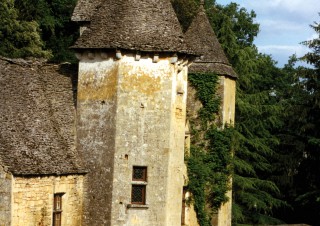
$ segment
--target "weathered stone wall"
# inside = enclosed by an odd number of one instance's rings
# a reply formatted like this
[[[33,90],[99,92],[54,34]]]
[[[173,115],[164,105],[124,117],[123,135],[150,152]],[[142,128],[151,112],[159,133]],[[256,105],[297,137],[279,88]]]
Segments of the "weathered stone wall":
[[[83,191],[83,175],[70,175],[68,176],[57,176],[35,177],[14,177],[13,187],[12,222],[12,226],[48,226],[52,225],[54,193],[65,193],[62,197],[62,225],[75,226],[81,226]]]
[[[223,125],[228,124],[232,126],[234,125],[235,115],[235,109],[236,87],[236,82],[234,78],[224,77],[226,76],[220,76],[220,85],[222,88],[222,92],[221,115],[221,119],[223,123]],[[218,213],[217,219],[215,224],[212,225],[216,226],[231,226],[232,216],[232,192],[231,190],[227,192],[227,197],[230,198],[228,202],[223,204],[219,210]],[[232,180],[230,180],[230,187],[232,183]]]
[[[183,67],[176,77],[173,77],[172,101],[171,118],[171,124],[168,128],[170,131],[170,145],[169,166],[168,164],[169,171],[169,175],[167,183],[168,185],[168,193],[166,210],[167,212],[167,218],[166,225],[181,225],[181,221],[182,203],[182,198],[183,186],[186,179],[184,159],[185,141],[186,119],[187,86],[188,67]]]
[[[226,77],[224,76],[220,76],[220,85],[222,88],[222,97],[221,110],[222,122],[225,126],[225,124],[234,125],[235,115],[235,108],[236,88],[236,80],[233,78]]]
[[[112,191],[114,154],[115,150],[116,122],[117,86],[118,86],[118,62],[111,58],[107,60],[99,59],[91,60],[87,58],[83,58],[79,64],[78,90],[77,103],[77,149],[84,160],[86,167],[89,171],[88,175],[85,180],[84,207],[83,224],[88,226],[95,225],[111,225],[111,213]]]
[[[82,56],[79,68],[78,103],[78,147],[87,162],[89,172],[86,183],[86,190],[84,221],[85,225],[149,225],[181,225],[181,209],[182,191],[184,179],[182,173],[184,165],[183,159],[184,151],[185,114],[187,71],[186,67],[180,66],[180,73],[178,73],[178,64],[170,64],[170,57],[161,57],[157,63],[153,62],[153,56],[144,56],[137,60],[134,55],[124,54],[121,59],[117,60],[112,56],[104,60],[96,54],[93,60]],[[147,166],[146,205],[130,205],[131,201],[132,173],[133,166]]]
[[[11,194],[12,186],[12,176],[10,173],[6,172],[4,168],[0,165],[0,226],[10,226],[11,224],[11,208],[12,192]]]
[[[219,83],[217,89],[217,94],[221,96],[221,102],[220,111],[217,118],[217,122],[222,123],[223,127],[226,124],[233,125],[235,117],[235,102],[236,86],[236,82],[234,78],[222,76],[219,76]],[[231,226],[231,219],[232,215],[231,211],[232,207],[232,191],[228,191],[227,196],[229,197],[229,201],[222,205],[217,214],[214,214],[211,223],[214,226]],[[194,120],[198,117],[197,113],[202,106],[200,101],[196,98],[196,91],[193,87],[189,86],[188,89],[188,97],[187,112],[188,112],[187,119]],[[186,225],[197,225],[193,222],[197,222],[196,216],[194,213],[193,207],[192,205],[187,208],[186,213]],[[231,179],[229,183],[232,183]],[[192,140],[192,133],[191,138]]]

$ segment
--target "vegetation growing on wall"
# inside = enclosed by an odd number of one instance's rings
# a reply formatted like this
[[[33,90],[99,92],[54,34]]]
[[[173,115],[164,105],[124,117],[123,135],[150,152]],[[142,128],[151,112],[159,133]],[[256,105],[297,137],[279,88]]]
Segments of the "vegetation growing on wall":
[[[220,99],[217,93],[217,85],[218,75],[209,73],[207,74],[189,74],[189,81],[192,87],[196,89],[197,98],[201,102],[202,106],[198,113],[198,118],[191,120],[190,124],[192,131],[192,138],[191,151],[188,160],[188,170],[189,182],[188,187],[191,192],[200,226],[210,226],[210,222],[211,214],[217,211],[221,204],[229,200],[225,193],[230,189],[229,184],[231,173],[231,162],[232,158],[231,151],[231,143],[233,131],[231,128],[221,129],[217,124],[218,120],[217,118],[220,106]]]

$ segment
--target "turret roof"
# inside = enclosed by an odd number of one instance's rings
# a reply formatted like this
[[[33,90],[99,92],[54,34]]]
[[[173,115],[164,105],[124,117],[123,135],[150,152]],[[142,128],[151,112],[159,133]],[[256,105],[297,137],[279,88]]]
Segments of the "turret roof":
[[[169,0],[163,0],[159,1],[151,0],[105,0],[97,9],[91,19],[91,24],[89,29],[85,30],[81,37],[77,41],[73,47],[75,49],[98,48],[119,48],[133,50],[161,52],[172,52],[193,53],[185,44],[182,31],[178,20],[171,4]]]
[[[194,52],[201,53],[202,57],[196,60],[191,66],[189,70],[191,72],[214,72],[218,74],[229,75],[227,76],[236,77],[236,74],[229,63],[227,58],[214,32],[206,15],[205,10],[201,3],[198,13],[192,22],[185,34],[185,39],[187,44]]]
[[[94,15],[95,11],[99,5],[104,1],[102,0],[78,0],[77,4],[74,10],[71,20],[74,21],[83,21],[81,22],[87,21],[91,21],[91,17]]]

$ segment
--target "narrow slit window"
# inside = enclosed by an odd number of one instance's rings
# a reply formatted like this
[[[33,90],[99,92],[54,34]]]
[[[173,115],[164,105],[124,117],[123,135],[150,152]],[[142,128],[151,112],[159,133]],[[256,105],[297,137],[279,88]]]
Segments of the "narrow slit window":
[[[53,226],[61,226],[62,212],[62,197],[64,193],[58,193],[54,194],[53,211]]]

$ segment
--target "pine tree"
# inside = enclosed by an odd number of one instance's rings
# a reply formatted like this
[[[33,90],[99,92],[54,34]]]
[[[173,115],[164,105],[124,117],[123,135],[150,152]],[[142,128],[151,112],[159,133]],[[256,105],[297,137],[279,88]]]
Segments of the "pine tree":
[[[280,132],[281,145],[278,152],[282,163],[282,168],[278,167],[278,175],[277,182],[282,190],[285,191],[284,198],[292,205],[293,209],[286,214],[287,211],[280,212],[288,219],[288,223],[295,222],[302,222],[314,225],[319,225],[318,217],[320,214],[320,170],[319,166],[320,162],[320,134],[319,130],[320,122],[320,43],[320,27],[319,23],[315,23],[312,27],[319,37],[302,43],[310,48],[310,52],[305,55],[302,59],[313,67],[301,67],[295,68],[294,64],[298,59],[292,57],[284,69],[291,74],[292,78],[290,85],[287,89],[290,96],[287,100],[287,109],[286,114],[283,120],[285,125]]]
[[[215,29],[217,35],[239,77],[237,83],[236,118],[236,128],[234,164],[233,191],[233,221],[236,223],[257,223],[261,224],[270,223],[277,223],[280,221],[272,217],[272,210],[286,204],[277,198],[279,194],[279,190],[275,183],[270,180],[273,168],[271,160],[279,141],[272,133],[273,130],[281,125],[280,117],[282,110],[282,106],[278,104],[274,93],[274,79],[281,76],[281,71],[275,67],[275,63],[269,56],[263,55],[258,53],[257,49],[253,44],[254,37],[258,34],[259,29],[259,25],[254,23],[255,13],[253,12],[248,13],[244,8],[239,9],[237,4],[230,4],[224,7],[220,6],[213,6],[210,10],[210,17]]]

